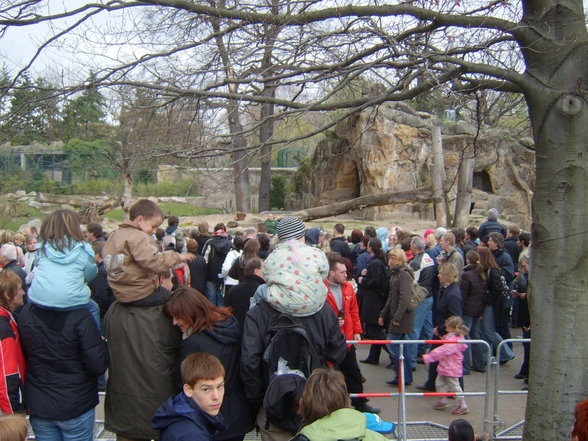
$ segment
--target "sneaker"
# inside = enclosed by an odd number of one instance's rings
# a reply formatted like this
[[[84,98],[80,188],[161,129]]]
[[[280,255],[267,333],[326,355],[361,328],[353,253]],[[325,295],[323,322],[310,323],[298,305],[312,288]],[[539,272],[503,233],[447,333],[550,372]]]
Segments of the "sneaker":
[[[453,415],[461,415],[468,414],[469,412],[469,408],[465,405],[460,404],[457,408],[455,408],[452,412]]]
[[[436,410],[443,410],[447,408],[448,407],[448,403],[446,402],[439,401],[432,407]]]

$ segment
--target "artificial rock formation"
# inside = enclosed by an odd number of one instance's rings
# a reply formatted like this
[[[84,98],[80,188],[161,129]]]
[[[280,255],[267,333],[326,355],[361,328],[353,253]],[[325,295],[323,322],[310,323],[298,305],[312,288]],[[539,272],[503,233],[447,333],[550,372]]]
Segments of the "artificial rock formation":
[[[298,210],[329,204],[376,193],[405,191],[431,186],[432,145],[431,132],[433,125],[441,125],[445,176],[444,193],[450,215],[454,211],[457,188],[457,174],[464,155],[474,155],[472,213],[484,218],[487,208],[495,207],[504,213],[505,219],[526,228],[530,227],[530,207],[535,171],[535,159],[533,145],[529,139],[513,140],[504,131],[488,130],[476,135],[475,128],[462,121],[444,125],[431,115],[414,111],[403,103],[388,103],[377,108],[365,111],[341,124],[318,145],[312,158],[301,166],[294,177],[294,188],[288,208]],[[399,205],[363,208],[355,214],[366,219],[383,219],[395,214],[411,215],[427,219],[435,218],[432,203],[416,202]]]

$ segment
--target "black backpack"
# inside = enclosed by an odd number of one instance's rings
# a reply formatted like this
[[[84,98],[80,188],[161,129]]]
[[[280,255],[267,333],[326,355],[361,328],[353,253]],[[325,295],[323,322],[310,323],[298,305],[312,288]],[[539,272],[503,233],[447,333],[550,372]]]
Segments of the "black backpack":
[[[499,275],[499,277],[495,279],[498,282],[493,287],[490,278],[491,273],[488,269],[487,276],[488,291],[487,294],[487,304],[492,305],[498,310],[504,309],[510,307],[511,299],[511,291],[503,275]]]
[[[263,357],[267,375],[269,379],[263,402],[263,406],[267,416],[266,429],[270,423],[285,431],[295,433],[301,428],[301,420],[297,413],[304,386],[309,375],[315,368],[323,366],[321,359],[307,331],[303,320],[275,310],[266,302],[259,304],[270,316],[269,326],[264,339],[266,346]]]

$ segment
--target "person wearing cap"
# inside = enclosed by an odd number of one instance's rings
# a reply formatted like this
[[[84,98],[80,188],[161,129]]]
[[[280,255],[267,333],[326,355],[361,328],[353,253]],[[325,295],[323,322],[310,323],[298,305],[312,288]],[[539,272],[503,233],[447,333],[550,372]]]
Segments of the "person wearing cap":
[[[264,272],[268,287],[267,299],[276,310],[298,316],[306,316],[314,313],[321,309],[326,300],[327,290],[322,281],[328,277],[329,266],[326,256],[321,250],[309,246],[304,243],[305,228],[302,222],[294,217],[290,216],[284,218],[278,223],[276,231],[279,242],[266,259]]]
[[[245,317],[242,341],[241,374],[247,399],[254,406],[260,406],[257,420],[262,440],[290,440],[291,434],[271,424],[266,424],[266,416],[262,405],[269,379],[266,375],[263,355],[269,343],[265,337],[272,322],[272,314],[267,305],[278,312],[296,317],[304,326],[321,359],[318,364],[325,366],[327,362],[338,366],[346,356],[345,336],[340,332],[337,318],[326,303],[327,289],[322,281],[328,277],[329,265],[325,255],[322,251],[304,244],[305,228],[301,221],[294,217],[284,217],[278,224],[276,232],[280,241],[265,261],[264,276],[266,284],[260,286],[252,300],[252,305]]]
[[[309,228],[306,232],[306,241],[308,245],[315,248],[319,248],[324,239],[325,233],[318,227]]]
[[[488,237],[489,233],[493,232],[497,232],[501,233],[505,238],[507,234],[507,230],[506,226],[498,222],[498,218],[500,214],[499,210],[495,208],[490,208],[488,211],[488,216],[487,221],[481,224],[478,230],[478,236],[482,241],[486,242]]]

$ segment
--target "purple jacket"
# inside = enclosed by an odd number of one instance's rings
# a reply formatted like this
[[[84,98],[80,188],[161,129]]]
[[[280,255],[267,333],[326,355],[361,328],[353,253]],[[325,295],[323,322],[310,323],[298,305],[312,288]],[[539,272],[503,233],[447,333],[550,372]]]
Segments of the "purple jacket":
[[[458,378],[463,376],[463,369],[462,365],[463,359],[463,352],[467,348],[467,344],[461,343],[454,344],[442,344],[427,354],[423,354],[423,360],[425,363],[429,363],[437,361],[439,362],[437,369],[439,375]],[[464,337],[459,337],[454,333],[447,333],[440,339],[454,341],[464,340]]]

